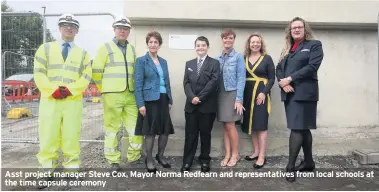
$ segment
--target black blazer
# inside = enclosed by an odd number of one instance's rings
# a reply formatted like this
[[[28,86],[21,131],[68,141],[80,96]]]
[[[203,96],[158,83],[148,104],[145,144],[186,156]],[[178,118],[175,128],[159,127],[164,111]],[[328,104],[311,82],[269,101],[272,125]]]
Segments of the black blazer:
[[[293,100],[304,101],[318,101],[319,97],[319,93],[318,80],[317,72],[322,62],[324,56],[323,52],[322,43],[318,40],[307,40],[302,42],[294,52],[291,52],[281,60],[278,64],[276,68],[276,72],[277,80],[291,76],[292,80],[291,85],[294,88],[295,92],[286,94],[281,88],[281,101],[286,101],[289,94],[293,94],[292,97]]]
[[[186,62],[185,69],[183,84],[186,97],[185,111],[190,113],[197,109],[203,113],[215,113],[217,110],[217,96],[219,83],[220,71],[220,65],[219,61],[211,57],[207,56],[203,62],[199,76],[197,76],[197,58]],[[192,99],[197,96],[200,100],[202,102],[196,105],[192,104]]]

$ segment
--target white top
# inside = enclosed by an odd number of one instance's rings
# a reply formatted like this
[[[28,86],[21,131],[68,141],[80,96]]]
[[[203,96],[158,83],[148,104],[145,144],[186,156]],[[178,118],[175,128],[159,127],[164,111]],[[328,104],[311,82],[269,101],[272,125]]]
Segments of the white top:
[[[207,53],[204,57],[200,58],[198,55],[197,59],[197,63],[199,63],[200,59],[202,59],[202,64],[207,56]]]

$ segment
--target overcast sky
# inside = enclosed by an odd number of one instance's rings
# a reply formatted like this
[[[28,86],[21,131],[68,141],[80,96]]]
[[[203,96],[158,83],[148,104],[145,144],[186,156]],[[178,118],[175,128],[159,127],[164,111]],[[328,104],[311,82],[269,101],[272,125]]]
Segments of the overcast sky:
[[[117,17],[123,15],[124,1],[120,0],[101,0],[68,0],[64,1],[48,0],[41,1],[23,0],[7,0],[8,5],[16,12],[26,12],[30,11],[34,12],[43,13],[43,6],[46,6],[46,14],[74,13],[111,13]],[[112,23],[114,19],[110,16],[105,15],[103,16],[81,16],[77,17],[81,26],[78,34],[75,40],[75,43],[87,50],[93,58],[100,44],[110,40],[113,38]],[[56,39],[60,38],[60,34],[58,30],[57,23],[58,17],[47,17],[47,28],[51,30],[53,35]]]

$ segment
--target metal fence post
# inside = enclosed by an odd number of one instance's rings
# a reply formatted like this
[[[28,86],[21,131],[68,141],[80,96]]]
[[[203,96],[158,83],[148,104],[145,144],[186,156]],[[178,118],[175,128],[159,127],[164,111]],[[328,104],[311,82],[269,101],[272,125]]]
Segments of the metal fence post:
[[[46,31],[47,33],[46,19],[45,15],[43,15],[43,43],[46,43]]]
[[[73,15],[78,16],[100,16],[107,15],[113,17],[114,20],[116,18],[113,14],[109,13],[72,13]],[[64,14],[65,13],[56,13],[52,14],[44,14],[45,17],[60,16]]]

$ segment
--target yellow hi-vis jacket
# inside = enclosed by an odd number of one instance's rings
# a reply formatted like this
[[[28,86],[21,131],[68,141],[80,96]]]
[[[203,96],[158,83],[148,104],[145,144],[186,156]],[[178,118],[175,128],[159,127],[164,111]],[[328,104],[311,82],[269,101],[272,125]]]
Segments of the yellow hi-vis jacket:
[[[134,71],[136,58],[135,49],[133,46],[128,43],[126,49],[126,54],[124,55],[120,48],[112,41],[110,41],[101,46],[98,51],[96,56],[93,61],[92,67],[93,71],[93,79],[97,85],[98,88],[101,93],[120,92],[127,90],[133,93],[134,89]]]
[[[34,80],[41,93],[41,97],[49,98],[59,86],[66,86],[73,95],[66,99],[82,99],[83,93],[87,88],[92,78],[92,70],[90,57],[86,50],[74,45],[68,55],[65,62],[62,55],[61,47],[57,41],[56,41],[43,44],[39,47],[35,55],[34,62]]]

